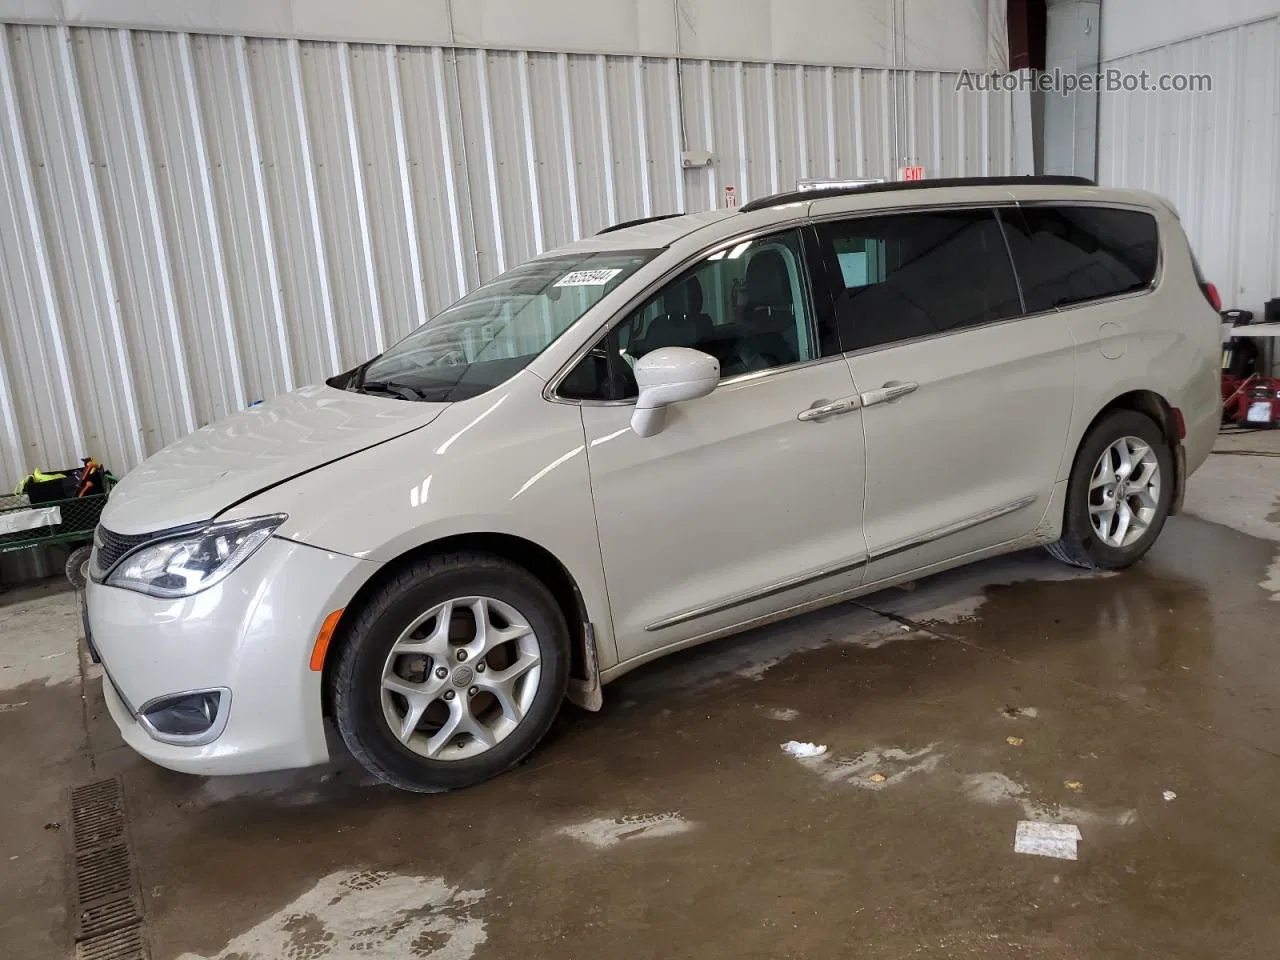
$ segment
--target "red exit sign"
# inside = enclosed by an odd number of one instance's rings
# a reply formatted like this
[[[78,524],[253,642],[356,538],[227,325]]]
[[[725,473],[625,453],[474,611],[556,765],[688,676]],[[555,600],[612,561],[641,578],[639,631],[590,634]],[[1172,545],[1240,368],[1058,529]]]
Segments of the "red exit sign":
[[[925,166],[906,166],[899,169],[899,177],[900,181],[920,181],[925,179]]]

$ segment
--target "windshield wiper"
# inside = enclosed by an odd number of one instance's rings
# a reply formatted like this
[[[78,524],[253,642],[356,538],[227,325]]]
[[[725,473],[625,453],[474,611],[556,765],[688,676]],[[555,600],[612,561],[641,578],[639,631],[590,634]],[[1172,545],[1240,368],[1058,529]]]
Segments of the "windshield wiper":
[[[405,383],[389,380],[366,380],[359,385],[359,390],[366,393],[381,393],[393,395],[405,400],[414,401],[426,401],[427,395],[422,391]]]

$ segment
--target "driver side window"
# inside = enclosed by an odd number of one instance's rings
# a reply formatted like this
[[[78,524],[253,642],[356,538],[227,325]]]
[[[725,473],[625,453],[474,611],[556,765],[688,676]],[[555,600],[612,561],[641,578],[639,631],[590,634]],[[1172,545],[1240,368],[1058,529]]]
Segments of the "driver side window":
[[[676,277],[619,323],[561,383],[561,396],[574,399],[625,400],[637,396],[634,365],[645,354],[665,346],[691,347],[717,357],[723,378],[812,360],[820,356],[799,233],[791,231],[732,245],[717,251]]]

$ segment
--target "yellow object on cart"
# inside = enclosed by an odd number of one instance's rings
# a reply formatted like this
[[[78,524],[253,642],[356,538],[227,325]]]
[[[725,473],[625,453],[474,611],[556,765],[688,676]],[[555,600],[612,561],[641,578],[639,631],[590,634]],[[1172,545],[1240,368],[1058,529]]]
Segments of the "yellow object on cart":
[[[38,469],[22,479],[14,490],[14,495],[18,496],[22,494],[28,482],[46,482],[61,479],[66,479],[66,475],[62,473],[47,474]]]

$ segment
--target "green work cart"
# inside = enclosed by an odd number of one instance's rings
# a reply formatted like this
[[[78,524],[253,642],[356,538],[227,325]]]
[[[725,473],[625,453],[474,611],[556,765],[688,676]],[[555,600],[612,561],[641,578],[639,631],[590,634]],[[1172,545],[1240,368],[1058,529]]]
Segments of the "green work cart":
[[[61,544],[72,547],[66,566],[67,577],[77,589],[83,589],[86,581],[93,534],[109,495],[114,480],[108,476],[105,482],[105,491],[79,497],[32,503],[26,495],[0,496],[0,554]]]

